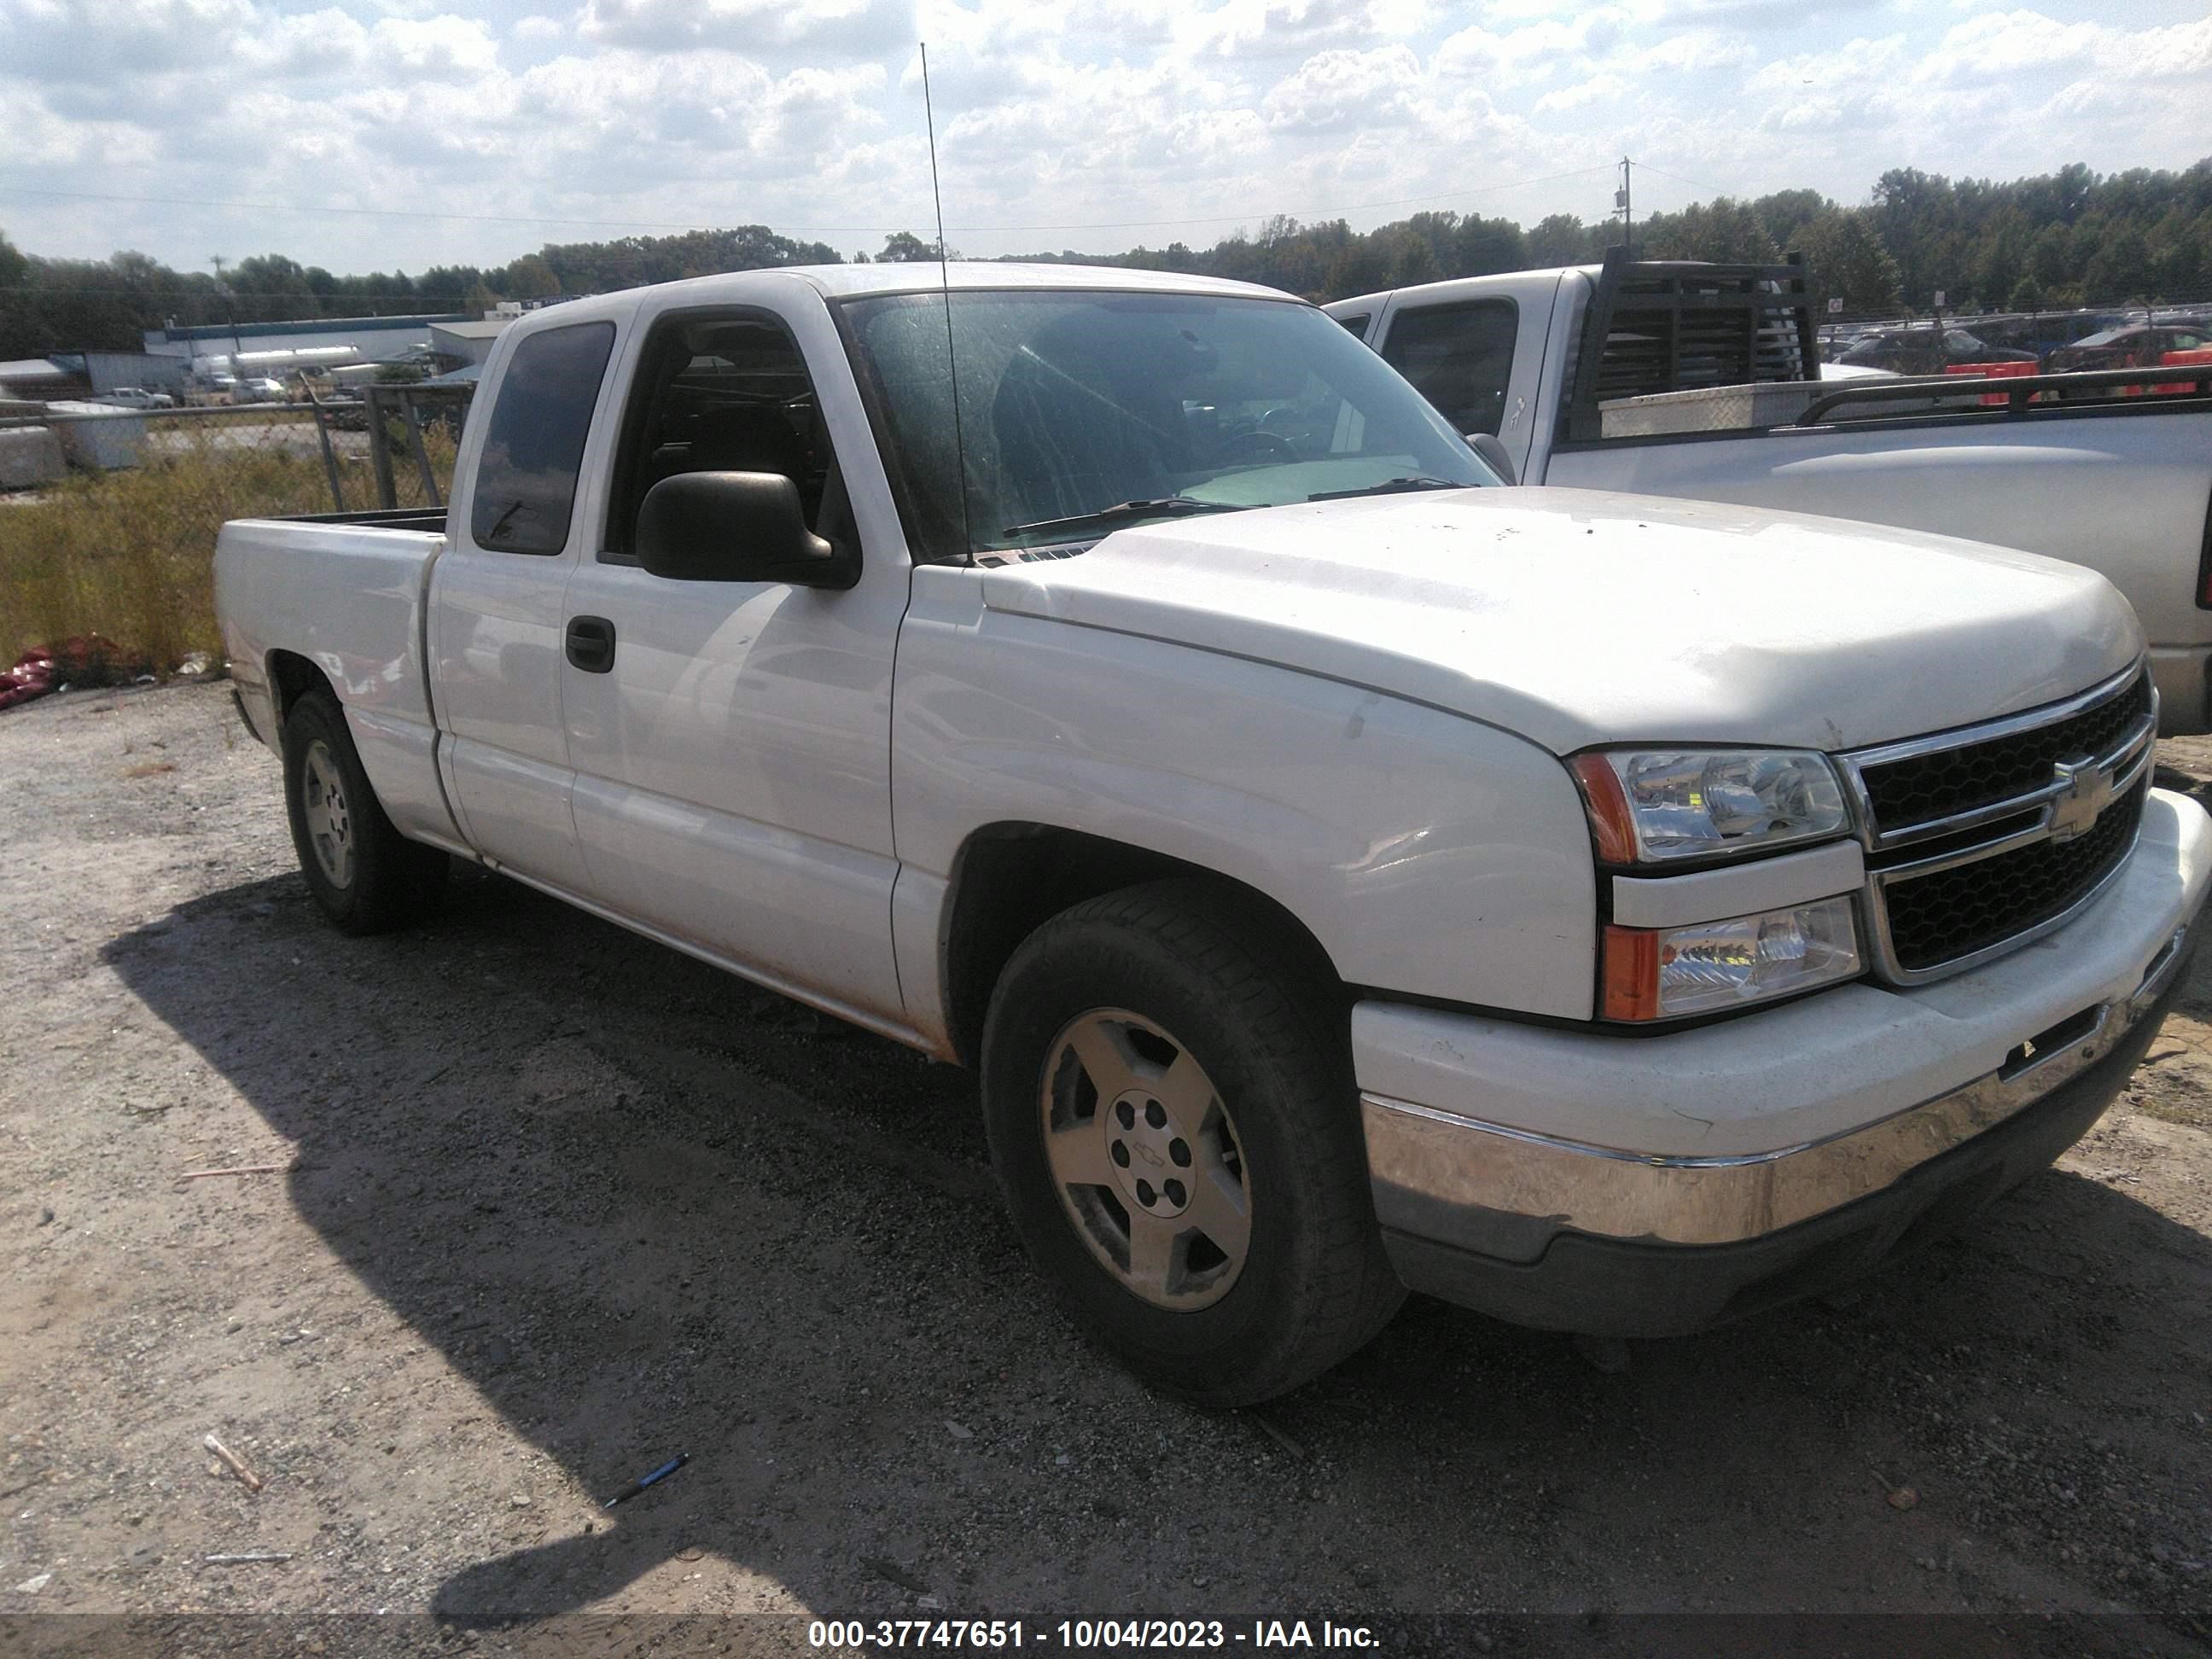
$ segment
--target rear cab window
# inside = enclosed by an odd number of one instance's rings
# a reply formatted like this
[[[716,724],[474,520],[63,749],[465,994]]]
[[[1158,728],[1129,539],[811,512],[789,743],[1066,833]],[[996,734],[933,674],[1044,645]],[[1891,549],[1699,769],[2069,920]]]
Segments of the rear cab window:
[[[1380,352],[1462,434],[1498,434],[1501,428],[1518,326],[1516,304],[1510,299],[1492,298],[1399,311],[1392,319]]]
[[[599,321],[549,329],[521,341],[500,381],[475,477],[470,534],[477,544],[489,550],[557,556],[567,545],[584,447],[615,337],[613,324]]]

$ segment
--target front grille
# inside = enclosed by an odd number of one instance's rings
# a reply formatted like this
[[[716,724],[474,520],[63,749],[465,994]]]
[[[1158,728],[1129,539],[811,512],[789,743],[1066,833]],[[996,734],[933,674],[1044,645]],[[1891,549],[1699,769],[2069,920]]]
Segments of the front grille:
[[[2147,787],[2140,786],[2108,805],[2087,832],[2065,843],[2044,840],[2016,850],[1894,883],[1883,889],[1892,952],[1896,964],[1908,972],[1922,971],[1996,945],[2064,914],[2112,872],[2131,848],[2142,811]]]
[[[2053,762],[2104,756],[2151,709],[2151,684],[2146,672],[2101,703],[2046,726],[1864,768],[1861,775],[1875,824],[1884,834],[1996,804],[2050,784]]]
[[[2095,699],[1842,757],[1863,811],[1872,966],[1882,977],[1905,984],[1935,978],[2057,926],[2115,872],[2134,845],[2148,791],[2156,696],[2146,667],[2088,695]],[[2106,802],[2093,820],[2083,817],[2099,799]]]

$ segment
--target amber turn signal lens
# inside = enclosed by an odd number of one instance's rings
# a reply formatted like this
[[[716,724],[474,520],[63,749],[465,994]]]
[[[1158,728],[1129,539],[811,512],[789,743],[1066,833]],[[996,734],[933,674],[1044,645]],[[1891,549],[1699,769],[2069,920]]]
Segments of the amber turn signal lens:
[[[1647,1021],[1659,1017],[1659,973],[1660,933],[1655,931],[1607,926],[1604,928],[1601,1016],[1608,1020]]]
[[[1592,753],[1576,757],[1570,764],[1584,799],[1600,862],[1626,865],[1636,860],[1637,847],[1633,820],[1625,789],[1614,769],[1602,755]]]

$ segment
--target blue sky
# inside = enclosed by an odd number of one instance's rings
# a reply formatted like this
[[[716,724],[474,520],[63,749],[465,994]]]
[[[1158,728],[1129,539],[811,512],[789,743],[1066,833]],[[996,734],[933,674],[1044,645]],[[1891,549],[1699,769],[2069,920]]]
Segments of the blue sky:
[[[1278,213],[1372,225],[1429,206],[1534,220],[1557,210],[1596,219],[1611,209],[1616,158],[1635,156],[1638,212],[1807,184],[1855,203],[1888,166],[2002,178],[2081,160],[2097,169],[2184,165],[2212,151],[2212,13],[2197,3],[1987,4],[1982,0],[1626,0],[1592,8],[1537,0],[544,0],[451,10],[434,0],[325,3],[258,0],[0,0],[0,228],[27,251],[87,257],[134,247],[185,268],[273,250],[343,271],[502,261],[547,242],[748,222],[872,252],[893,228],[930,233],[931,207],[915,41],[928,40],[951,240],[969,253],[1209,242]]]

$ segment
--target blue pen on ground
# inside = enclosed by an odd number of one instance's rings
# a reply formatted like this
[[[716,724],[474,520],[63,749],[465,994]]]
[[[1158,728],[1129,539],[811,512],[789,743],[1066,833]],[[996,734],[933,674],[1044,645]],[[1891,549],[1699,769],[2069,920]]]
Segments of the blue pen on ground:
[[[641,1493],[648,1488],[678,1470],[689,1462],[689,1454],[680,1454],[669,1462],[639,1479],[605,1502],[602,1508],[611,1509]]]

